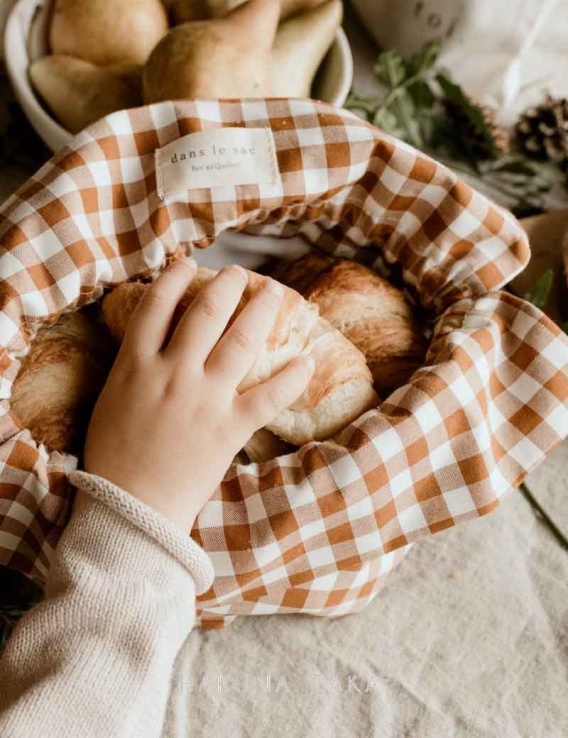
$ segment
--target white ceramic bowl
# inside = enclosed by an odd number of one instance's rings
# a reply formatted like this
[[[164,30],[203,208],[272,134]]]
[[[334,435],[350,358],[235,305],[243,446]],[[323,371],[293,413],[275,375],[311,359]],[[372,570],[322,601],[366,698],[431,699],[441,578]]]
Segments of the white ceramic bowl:
[[[52,0],[19,0],[8,17],[4,35],[4,48],[7,71],[17,98],[25,113],[38,134],[52,151],[58,151],[74,136],[59,124],[42,105],[35,93],[28,76],[29,64],[48,53],[48,32],[49,12]],[[334,42],[319,69],[312,92],[314,98],[342,107],[350,90],[353,74],[353,59],[347,38],[343,30],[339,28]]]

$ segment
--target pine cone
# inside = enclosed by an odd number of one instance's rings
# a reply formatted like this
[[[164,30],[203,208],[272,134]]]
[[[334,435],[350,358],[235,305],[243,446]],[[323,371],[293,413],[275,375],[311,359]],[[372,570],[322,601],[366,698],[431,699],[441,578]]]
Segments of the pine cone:
[[[498,156],[508,154],[510,150],[510,136],[508,130],[497,122],[496,111],[488,105],[482,105],[468,95],[464,95],[469,105],[467,109],[450,101],[445,100],[445,109],[453,124],[459,132],[462,138],[468,141],[471,153],[478,160],[498,158]],[[479,113],[481,113],[482,121],[479,120]]]
[[[561,165],[568,163],[568,98],[556,99],[548,94],[546,100],[542,105],[532,107],[525,111],[521,116],[515,127],[518,142],[523,152],[532,157],[544,161],[551,161]]]

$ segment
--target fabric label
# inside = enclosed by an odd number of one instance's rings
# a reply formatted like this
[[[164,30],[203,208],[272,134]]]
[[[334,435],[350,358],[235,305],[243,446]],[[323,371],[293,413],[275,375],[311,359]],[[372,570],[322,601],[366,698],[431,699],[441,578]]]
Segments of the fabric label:
[[[251,128],[229,127],[214,129],[193,133],[180,138],[155,151],[155,162],[158,196],[163,199],[183,190],[203,188],[212,188],[230,185],[265,184],[278,184],[280,179],[273,136],[270,128]]]

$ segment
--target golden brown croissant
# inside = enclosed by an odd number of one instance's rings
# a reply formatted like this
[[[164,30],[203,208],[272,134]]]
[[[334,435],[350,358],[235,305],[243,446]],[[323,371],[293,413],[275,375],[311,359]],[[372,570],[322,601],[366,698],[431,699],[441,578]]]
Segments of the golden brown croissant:
[[[103,386],[115,356],[116,348],[106,326],[97,320],[98,305],[91,305],[85,309],[61,315],[54,322],[42,325],[38,330],[27,353],[21,360],[21,365],[12,388],[10,400],[11,411],[22,426],[28,429],[35,440],[45,445],[48,451],[58,450],[77,454],[81,452],[89,419],[98,395]]]
[[[352,260],[339,260],[312,252],[293,262],[280,262],[269,269],[270,276],[296,290],[309,301],[318,305],[320,314],[353,343],[365,356],[377,389],[382,394],[387,393],[406,382],[415,370],[423,364],[426,347],[424,336],[402,292],[370,269]]]
[[[284,440],[299,446],[310,440],[322,440],[335,434],[380,401],[372,387],[372,377],[362,354],[355,346],[318,314],[317,306],[309,303],[293,290],[285,287],[285,294],[273,328],[251,369],[237,388],[239,392],[243,392],[276,374],[293,358],[301,354],[311,354],[315,360],[316,367],[306,390],[289,408],[279,414],[267,427]],[[143,294],[150,286],[139,282],[122,283],[105,296],[102,303],[103,316],[116,340],[122,341],[131,315]],[[200,289],[215,276],[216,271],[200,267],[174,313],[170,334],[183,313]],[[265,280],[265,276],[248,270],[248,284],[229,324],[234,321],[244,306]]]

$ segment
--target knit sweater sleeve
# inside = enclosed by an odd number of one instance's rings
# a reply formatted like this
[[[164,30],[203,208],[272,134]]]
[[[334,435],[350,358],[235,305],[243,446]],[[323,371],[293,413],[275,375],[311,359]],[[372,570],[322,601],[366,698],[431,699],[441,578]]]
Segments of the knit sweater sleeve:
[[[68,477],[77,490],[71,516],[57,546],[50,566],[44,600],[23,616],[8,641],[0,663],[0,736],[11,737],[79,735],[85,737],[114,736],[142,738],[160,736],[164,720],[174,661],[195,620],[195,596],[208,590],[214,579],[212,563],[203,549],[166,518],[101,476],[73,470]]]

